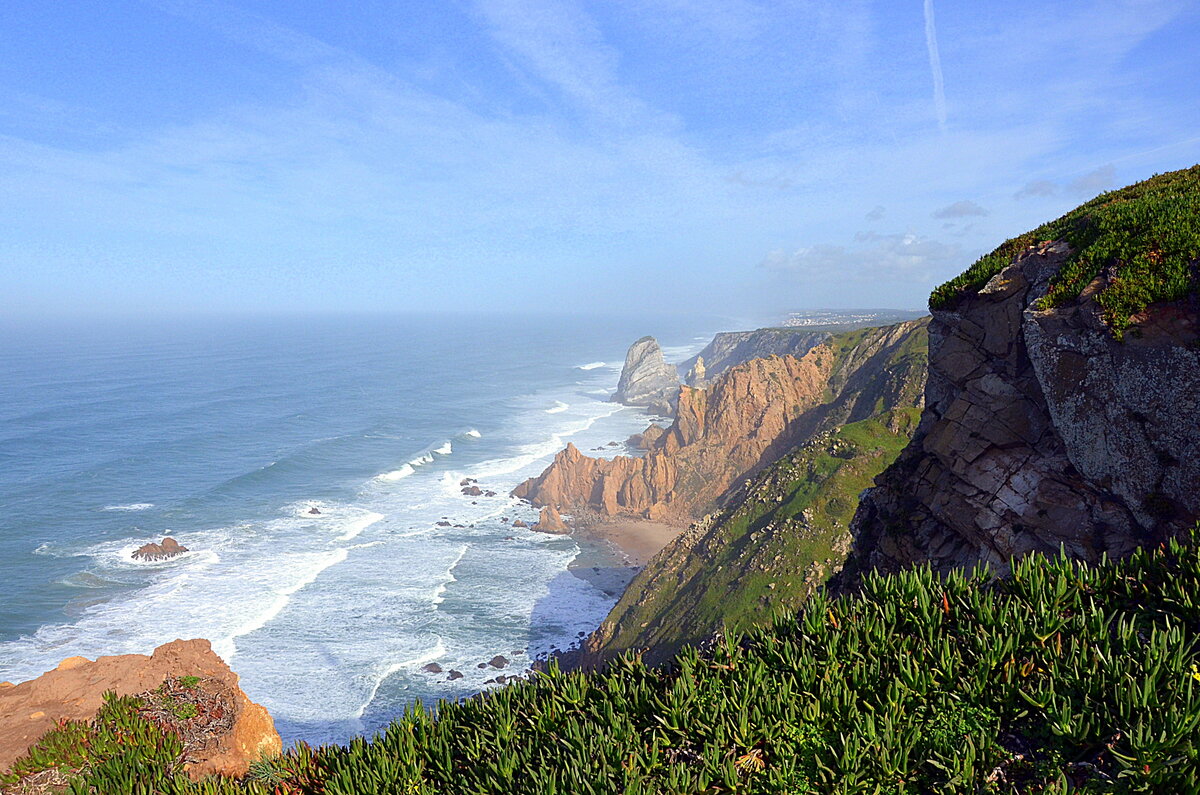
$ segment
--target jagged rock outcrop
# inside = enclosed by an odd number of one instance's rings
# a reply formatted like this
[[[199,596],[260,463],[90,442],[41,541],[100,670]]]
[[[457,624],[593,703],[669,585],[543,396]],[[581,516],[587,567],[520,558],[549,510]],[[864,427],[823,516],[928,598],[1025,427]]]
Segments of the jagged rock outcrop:
[[[627,405],[647,407],[668,415],[672,410],[678,395],[679,383],[678,373],[675,367],[665,362],[660,346],[652,336],[645,336],[633,343],[628,350],[616,391],[611,400]]]
[[[188,548],[181,545],[173,537],[164,537],[161,543],[147,543],[132,553],[132,558],[150,561],[157,561],[171,558],[187,552]]]
[[[930,331],[930,370],[924,416],[911,444],[865,496],[853,523],[854,549],[840,584],[848,588],[867,569],[890,571],[928,560],[939,571],[983,561],[1003,571],[1009,558],[1032,552],[1055,553],[1062,546],[1071,556],[1090,561],[1126,554],[1137,546],[1160,539],[1200,517],[1200,326],[1194,301],[1154,305],[1137,317],[1121,343],[1106,326],[1093,296],[1106,285],[1102,274],[1075,301],[1047,310],[1037,304],[1069,253],[1066,243],[1054,242],[1028,248],[977,293],[963,296],[952,310],[935,311]]]
[[[186,761],[188,773],[194,780],[213,774],[240,777],[247,773],[250,763],[264,756],[279,755],[282,743],[267,709],[250,701],[238,685],[238,676],[212,651],[208,640],[177,640],[158,647],[151,656],[133,654],[101,657],[93,662],[81,657],[66,658],[57,668],[33,680],[0,689],[0,771],[4,771],[60,720],[90,720],[101,706],[106,690],[122,695],[136,695],[154,690],[171,677],[198,676],[198,687],[227,700],[235,714],[228,730],[196,750]]]
[[[675,420],[643,457],[589,458],[570,444],[540,476],[522,483],[512,494],[538,505],[553,505],[564,510],[594,511],[601,516],[627,515],[680,524],[701,517],[742,478],[770,463],[803,439],[829,427],[871,416],[879,399],[897,406],[901,391],[918,398],[924,386],[924,369],[901,366],[910,347],[923,353],[925,319],[878,329],[862,330],[833,338],[800,358],[788,356],[753,359],[730,369],[705,389],[681,387]]]
[[[561,515],[553,505],[545,505],[540,512],[539,518],[533,528],[536,531],[545,533],[560,534],[568,532],[568,528]]]
[[[817,331],[789,328],[765,328],[756,330],[718,333],[700,353],[679,365],[679,371],[687,374],[686,382],[689,386],[702,387],[730,368],[756,358],[764,358],[772,355],[801,357],[818,345],[829,340],[832,335],[827,331]]]

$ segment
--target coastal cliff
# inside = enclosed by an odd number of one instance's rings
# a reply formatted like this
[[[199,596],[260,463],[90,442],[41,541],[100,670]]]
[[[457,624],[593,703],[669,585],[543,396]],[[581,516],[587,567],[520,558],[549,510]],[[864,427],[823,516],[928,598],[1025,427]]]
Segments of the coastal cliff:
[[[513,494],[538,506],[553,505],[566,512],[589,511],[604,517],[629,516],[684,524],[705,515],[738,481],[762,468],[799,443],[824,430],[871,416],[883,407],[919,400],[924,385],[924,369],[910,367],[912,356],[924,351],[925,318],[878,329],[865,329],[834,336],[801,357],[777,356],[750,360],[725,372],[706,388],[681,387],[675,421],[649,444],[645,457],[590,458],[569,444],[542,474],[519,485]]]
[[[701,387],[729,369],[752,359],[787,355],[801,357],[816,346],[830,339],[831,334],[824,330],[816,331],[798,328],[764,328],[751,331],[723,332],[716,334],[710,343],[697,355],[679,364],[679,371],[686,374],[686,382],[689,386]]]
[[[865,496],[853,523],[854,550],[840,584],[851,585],[867,570],[893,571],[924,562],[941,571],[983,562],[1005,572],[1011,557],[1059,551],[1088,562],[1127,555],[1140,546],[1159,543],[1200,518],[1200,319],[1195,292],[1200,279],[1196,240],[1177,219],[1192,218],[1184,200],[1198,204],[1196,190],[1180,192],[1180,181],[1197,178],[1178,171],[1105,196],[999,250],[981,275],[974,274],[988,259],[935,294],[925,414],[911,444]],[[1136,210],[1137,225],[1116,223]],[[1093,252],[1121,252],[1104,258]]]

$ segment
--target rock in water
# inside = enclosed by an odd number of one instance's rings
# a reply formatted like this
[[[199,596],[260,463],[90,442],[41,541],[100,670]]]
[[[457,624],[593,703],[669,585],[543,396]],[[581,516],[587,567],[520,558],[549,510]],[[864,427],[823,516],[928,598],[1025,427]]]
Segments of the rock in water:
[[[668,413],[672,411],[677,400],[680,383],[677,370],[664,360],[660,346],[653,337],[647,336],[638,340],[629,348],[613,401],[632,406],[641,406]]]
[[[245,776],[252,761],[280,754],[282,743],[267,709],[252,702],[238,686],[238,676],[212,651],[208,640],[175,640],[156,649],[151,657],[137,654],[101,657],[94,662],[74,656],[36,679],[0,690],[0,772],[4,771],[60,720],[90,720],[102,704],[104,692],[112,690],[119,695],[135,695],[154,690],[171,677],[197,676],[206,680],[205,686],[217,687],[230,695],[236,715],[231,728],[208,743],[199,757],[185,767],[194,781],[208,775]]]
[[[560,514],[553,505],[548,505],[542,508],[539,518],[533,529],[540,532],[560,534],[568,532],[568,528]]]
[[[165,537],[161,544],[151,543],[145,544],[132,554],[132,558],[153,561],[168,559],[188,551],[187,547],[181,546],[173,537]]]

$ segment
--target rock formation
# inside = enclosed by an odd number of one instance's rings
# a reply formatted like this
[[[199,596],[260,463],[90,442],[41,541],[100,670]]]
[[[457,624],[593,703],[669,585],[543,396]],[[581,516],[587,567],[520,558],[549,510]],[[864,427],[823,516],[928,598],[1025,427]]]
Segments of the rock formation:
[[[820,344],[829,340],[832,335],[827,331],[817,331],[788,328],[765,328],[752,331],[723,332],[715,335],[712,341],[696,356],[680,364],[679,371],[687,373],[686,382],[689,386],[701,387],[729,369],[752,359],[788,355],[800,357]]]
[[[789,356],[754,359],[728,370],[705,390],[682,386],[674,422],[642,457],[588,458],[570,443],[541,475],[523,483],[512,493],[539,506],[551,505],[564,510],[591,510],[602,516],[628,515],[666,522],[688,522],[707,512],[739,479],[760,469],[802,440],[823,429],[872,415],[881,396],[903,390],[918,396],[923,388],[923,369],[886,369],[884,362],[903,361],[903,350],[914,345],[923,350],[925,319],[839,336],[799,358]]]
[[[547,533],[560,534],[568,532],[568,528],[562,517],[553,505],[547,505],[542,508],[538,520],[532,529],[540,532]]]
[[[208,640],[177,640],[157,648],[150,657],[137,654],[101,657],[93,662],[81,657],[66,658],[57,668],[33,680],[0,689],[0,771],[4,771],[60,720],[90,720],[101,706],[106,690],[122,695],[135,695],[156,689],[168,678],[190,676],[202,678],[201,687],[227,696],[235,712],[232,727],[186,760],[188,773],[194,780],[213,774],[240,777],[247,773],[250,763],[265,755],[274,756],[281,752],[281,740],[266,709],[253,703],[238,686],[238,676],[212,651]]]
[[[150,561],[154,561],[168,559],[187,552],[188,548],[181,546],[173,537],[165,537],[161,543],[147,543],[131,554],[133,558]]]
[[[853,523],[855,548],[845,570],[843,586],[871,567],[889,571],[927,560],[939,570],[985,561],[1003,572],[1010,557],[1032,552],[1055,553],[1062,545],[1071,556],[1090,561],[1125,554],[1137,546],[1160,539],[1200,517],[1200,354],[1196,342],[1200,325],[1194,303],[1156,304],[1137,317],[1121,343],[1105,325],[1093,296],[1105,286],[1102,274],[1076,300],[1057,308],[1040,309],[1038,301],[1070,252],[1059,241],[1028,248],[976,294],[964,296],[952,310],[935,311],[930,331],[930,371],[923,418],[911,444],[864,498]]]
[[[612,397],[613,401],[632,406],[644,406],[665,414],[670,413],[677,398],[679,383],[678,373],[674,367],[665,362],[660,346],[652,336],[646,336],[633,343],[628,350],[616,392]]]

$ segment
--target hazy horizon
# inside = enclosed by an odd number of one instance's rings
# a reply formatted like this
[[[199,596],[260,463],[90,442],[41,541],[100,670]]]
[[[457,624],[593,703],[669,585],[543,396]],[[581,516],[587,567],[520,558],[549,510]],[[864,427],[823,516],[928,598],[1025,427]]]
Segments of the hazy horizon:
[[[1110,188],[1200,162],[1195,76],[1200,72],[1200,6],[1180,0],[984,4],[647,0],[636,4],[534,0],[468,0],[429,7],[375,0],[335,9],[316,1],[84,0],[66,12],[54,4],[15,4],[0,14],[0,200],[7,227],[0,249],[0,313],[10,320],[85,317],[452,312],[586,312],[705,313],[756,319],[798,309],[922,308],[930,290],[1000,243]]]

